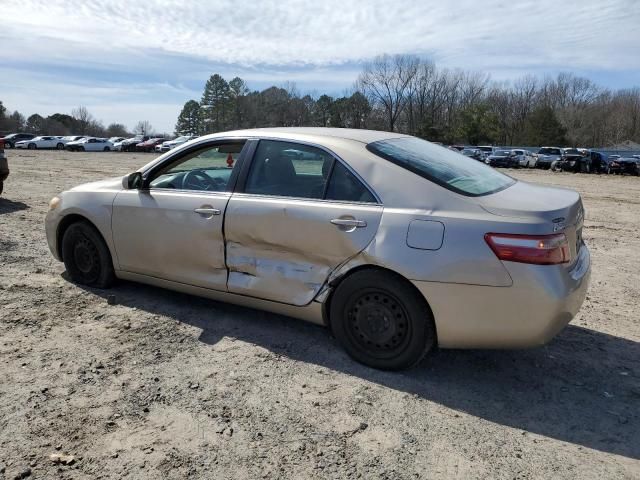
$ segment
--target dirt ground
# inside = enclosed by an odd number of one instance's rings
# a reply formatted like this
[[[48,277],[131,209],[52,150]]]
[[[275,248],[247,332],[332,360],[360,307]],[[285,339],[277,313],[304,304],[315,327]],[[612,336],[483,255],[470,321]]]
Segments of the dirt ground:
[[[394,374],[376,371],[352,362],[325,329],[291,319],[122,281],[109,292],[79,288],[66,279],[63,267],[48,252],[43,225],[49,199],[62,190],[85,182],[130,172],[154,157],[143,154],[7,151],[11,171],[0,206],[0,477],[169,479],[186,478],[376,478],[640,479],[640,178],[517,170],[508,172],[521,179],[575,188],[582,193],[586,210],[585,239],[592,252],[593,272],[589,296],[573,323],[546,347],[522,351],[438,351],[413,370]],[[114,306],[107,303],[107,294],[117,297]],[[51,454],[72,455],[55,460]]]

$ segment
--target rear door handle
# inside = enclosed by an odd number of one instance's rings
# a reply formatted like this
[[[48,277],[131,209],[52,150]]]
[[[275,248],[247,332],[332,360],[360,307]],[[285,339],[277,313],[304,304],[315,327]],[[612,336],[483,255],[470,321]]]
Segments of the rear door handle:
[[[367,226],[367,222],[363,220],[351,219],[338,218],[330,220],[331,223],[335,225],[349,227],[362,228]]]
[[[197,208],[193,211],[198,214],[203,215],[212,216],[221,214],[221,212],[219,209],[211,208]]]

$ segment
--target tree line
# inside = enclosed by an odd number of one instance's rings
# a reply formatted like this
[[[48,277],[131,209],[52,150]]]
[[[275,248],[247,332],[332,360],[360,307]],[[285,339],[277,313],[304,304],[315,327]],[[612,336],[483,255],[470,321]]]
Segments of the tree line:
[[[70,114],[62,113],[57,113],[44,117],[36,113],[26,117],[17,110],[9,113],[0,100],[0,133],[6,132],[11,133],[17,132],[32,133],[38,135],[85,135],[99,137],[129,137],[132,133],[139,134],[152,134],[154,130],[150,122],[146,120],[140,120],[131,132],[123,123],[112,123],[105,127],[102,122],[96,119],[84,105],[73,109]]]
[[[570,73],[561,73],[554,77],[523,76],[511,82],[496,82],[486,73],[436,67],[434,62],[407,55],[382,55],[365,64],[353,86],[341,96],[301,94],[293,83],[267,88],[261,91],[251,90],[243,79],[236,77],[228,81],[218,74],[211,75],[206,83],[200,100],[187,100],[180,113],[175,128],[176,135],[192,134],[197,135],[243,128],[290,126],[311,126],[361,128],[395,131],[449,144],[542,145],[607,147],[627,140],[640,143],[640,87],[613,90],[599,86],[590,80]],[[8,112],[0,100],[0,132],[22,132],[57,135],[128,136],[132,133],[155,134],[150,121],[140,120],[131,133],[121,122],[105,126],[82,105],[69,113],[57,113],[44,117],[36,113],[26,118],[18,111]]]
[[[512,145],[607,146],[629,140],[640,143],[640,88],[612,90],[599,86],[590,80],[570,73],[561,73],[554,77],[523,76],[512,82],[495,82],[487,73],[438,68],[434,62],[407,55],[382,55],[365,64],[352,89],[343,96],[300,94],[293,83],[253,92],[239,76],[228,81],[218,74],[212,75],[207,81],[200,101],[192,100],[185,103],[176,123],[176,134],[203,134],[243,128],[302,126],[343,127],[395,131],[449,144],[454,143]]]

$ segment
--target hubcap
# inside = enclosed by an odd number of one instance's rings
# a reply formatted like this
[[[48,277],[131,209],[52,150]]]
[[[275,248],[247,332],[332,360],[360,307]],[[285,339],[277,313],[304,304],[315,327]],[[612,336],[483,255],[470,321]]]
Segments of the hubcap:
[[[348,328],[349,336],[359,347],[370,353],[385,356],[399,351],[404,347],[409,335],[409,324],[406,312],[402,304],[391,295],[379,290],[372,290],[357,296],[352,300],[347,310]]]

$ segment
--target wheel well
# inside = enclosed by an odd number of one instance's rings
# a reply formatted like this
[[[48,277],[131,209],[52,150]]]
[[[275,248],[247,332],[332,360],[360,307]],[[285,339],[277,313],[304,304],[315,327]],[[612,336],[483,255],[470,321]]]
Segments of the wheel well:
[[[62,218],[59,224],[57,229],[56,238],[56,243],[59,257],[63,260],[62,241],[64,234],[69,227],[73,224],[79,222],[83,222],[88,224],[92,226],[101,237],[104,242],[104,238],[100,231],[90,220],[83,216],[78,214],[70,214]]]
[[[327,327],[331,326],[329,317],[330,307],[333,295],[343,281],[355,273],[365,270],[383,272],[399,279],[410,289],[421,298],[424,302],[435,323],[433,312],[428,301],[415,285],[402,275],[392,270],[383,267],[371,265],[362,265],[353,268],[341,276],[330,282],[331,290],[327,298],[323,303],[322,312],[324,321]]]

